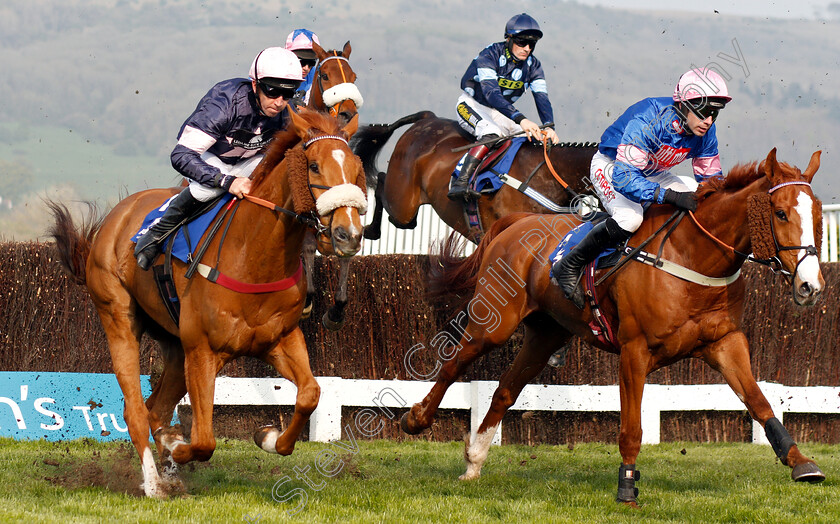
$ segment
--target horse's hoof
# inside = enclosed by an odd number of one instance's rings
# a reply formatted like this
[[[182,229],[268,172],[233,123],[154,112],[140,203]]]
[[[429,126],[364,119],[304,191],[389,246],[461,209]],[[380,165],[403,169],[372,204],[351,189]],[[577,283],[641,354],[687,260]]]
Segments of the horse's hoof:
[[[825,480],[825,475],[814,462],[805,462],[794,467],[791,473],[791,477],[794,481],[801,482],[818,483]]]
[[[400,420],[400,427],[403,432],[410,435],[414,435],[419,434],[421,430],[416,428],[412,428],[409,424],[409,420],[410,412],[405,412]]]
[[[277,454],[276,445],[277,440],[281,434],[277,428],[269,425],[270,426],[264,426],[260,428],[255,432],[253,437],[255,444],[263,450],[269,453]]]
[[[364,238],[370,240],[379,240],[381,237],[381,228],[374,229],[367,226],[364,230],[363,235]]]
[[[329,310],[322,316],[322,323],[324,327],[332,331],[337,331],[341,329],[345,323],[343,318],[337,321],[330,318]]]
[[[306,319],[310,317],[313,309],[313,298],[311,294],[307,294],[305,304],[301,314],[301,320]]]

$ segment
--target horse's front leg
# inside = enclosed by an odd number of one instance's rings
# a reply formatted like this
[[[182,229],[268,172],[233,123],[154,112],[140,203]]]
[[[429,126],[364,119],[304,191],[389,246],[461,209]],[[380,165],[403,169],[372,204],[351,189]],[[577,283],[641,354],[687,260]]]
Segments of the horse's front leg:
[[[646,342],[640,339],[624,345],[621,349],[619,370],[620,416],[619,449],[622,457],[622,463],[619,470],[618,491],[616,501],[636,507],[636,499],[639,493],[634,483],[641,477],[636,469],[636,461],[640,450],[642,438],[641,417],[641,409],[643,392],[650,361],[650,355]]]
[[[317,406],[320,395],[320,387],[313,376],[309,363],[309,357],[302,332],[298,326],[290,334],[284,337],[270,350],[260,357],[274,367],[281,375],[297,386],[297,396],[293,415],[289,425],[283,433],[275,426],[266,426],[258,430],[254,435],[254,440],[257,445],[266,452],[284,455],[290,455],[294,450],[295,444],[306,423]]]
[[[314,272],[314,264],[317,242],[314,233],[308,230],[304,237],[302,256],[304,264],[307,288],[306,301],[301,315],[301,319],[305,319],[310,316],[313,308],[315,289],[313,278]]]
[[[335,297],[335,304],[322,316],[322,324],[327,328],[333,331],[338,331],[343,326],[345,319],[345,308],[347,304],[347,291],[350,265],[352,261],[352,257],[342,257],[338,259],[340,269],[338,290]]]
[[[792,468],[791,477],[796,481],[820,482],[826,478],[815,462],[802,454],[781,422],[776,418],[771,406],[757,384],[751,371],[748,342],[744,334],[739,331],[729,334],[708,347],[703,354],[703,359],[713,368],[722,373],[727,382],[736,394],[745,404],[751,416],[763,426],[767,437],[774,451],[783,463]]]
[[[383,205],[381,196],[383,189],[383,179],[385,174],[381,172],[378,175],[377,186],[374,195],[374,210],[371,222],[365,227],[363,235],[365,239],[374,240],[378,240],[381,236],[381,226],[383,214]]]
[[[170,452],[173,460],[179,464],[183,464],[193,460],[206,461],[212,457],[216,444],[212,424],[216,375],[225,363],[209,346],[205,340],[201,344],[185,349],[185,357],[184,368],[187,390],[189,394],[193,417],[190,435],[190,442],[186,443],[176,438],[164,438],[165,445]]]

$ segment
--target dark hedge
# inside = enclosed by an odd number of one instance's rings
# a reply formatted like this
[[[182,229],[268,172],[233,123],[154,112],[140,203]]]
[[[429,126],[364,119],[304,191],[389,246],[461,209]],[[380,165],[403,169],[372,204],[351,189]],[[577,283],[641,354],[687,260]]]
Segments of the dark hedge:
[[[316,258],[315,278],[318,294],[312,318],[301,323],[306,338],[314,374],[369,379],[410,379],[404,370],[403,355],[417,343],[427,344],[448,320],[431,307],[424,297],[424,276],[428,261],[427,256],[385,255],[353,258],[346,325],[336,333],[321,327],[320,318],[331,304],[337,282],[338,264],[334,258]],[[103,329],[85,289],[70,282],[55,261],[52,243],[0,243],[0,371],[112,372]],[[781,279],[762,266],[747,264],[743,271],[748,291],[744,328],[751,346],[753,371],[757,379],[793,385],[840,386],[840,354],[835,348],[838,337],[838,295],[835,291],[840,275],[838,264],[822,264],[827,289],[819,305],[807,309],[796,307]],[[530,443],[569,443],[588,440],[614,441],[618,431],[616,414],[564,414],[529,412],[512,414],[505,418],[504,441]],[[676,413],[663,419],[663,440],[749,440],[750,432],[749,418],[740,413]],[[617,379],[617,356],[590,348],[576,339],[570,344],[566,365],[560,369],[548,368],[535,379],[538,384],[615,384]],[[722,383],[720,375],[698,360],[687,360],[651,374],[647,382],[667,384]],[[496,380],[512,361],[521,336],[518,332],[505,346],[477,361],[463,380]],[[795,419],[794,438],[838,442],[839,417],[809,415]],[[230,376],[276,376],[273,370],[257,360],[247,359],[231,362],[221,373]],[[426,438],[444,439],[459,438],[469,420],[455,413],[445,416],[447,428],[436,427]],[[153,342],[145,338],[141,350],[141,371],[155,376],[157,352]],[[420,371],[431,370],[436,359],[429,348],[416,353],[414,362]],[[382,437],[401,438],[396,425]]]

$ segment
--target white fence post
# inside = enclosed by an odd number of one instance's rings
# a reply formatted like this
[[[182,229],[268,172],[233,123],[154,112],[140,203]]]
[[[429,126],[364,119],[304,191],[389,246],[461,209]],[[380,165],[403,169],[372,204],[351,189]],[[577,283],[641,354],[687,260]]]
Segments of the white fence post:
[[[321,393],[318,405],[311,417],[309,433],[310,441],[323,442],[328,442],[341,439],[342,391],[342,377],[318,377],[317,381],[321,389]]]
[[[310,440],[321,442],[340,440],[343,406],[376,408],[385,416],[392,418],[393,414],[386,407],[405,408],[423,397],[431,386],[430,382],[386,380],[344,379],[338,377],[315,377],[321,388],[320,402],[310,420]],[[642,412],[643,444],[655,444],[661,441],[661,412],[666,411],[745,411],[745,406],[726,384],[683,385],[646,384]],[[565,385],[532,385],[525,386],[511,410],[591,412],[620,412],[619,386]],[[280,378],[241,378],[219,377],[216,382],[214,405],[295,405],[296,389],[292,383]],[[773,409],[777,418],[782,422],[785,413],[840,414],[840,387],[816,386],[791,387],[775,383],[759,382],[759,386]],[[497,381],[474,381],[453,383],[440,405],[440,409],[470,410],[471,433],[474,437],[491,404],[493,394],[498,385]],[[753,442],[767,444],[765,433],[760,424],[752,423]],[[493,446],[502,443],[501,423],[492,441]],[[187,395],[180,403],[187,406],[190,399]]]

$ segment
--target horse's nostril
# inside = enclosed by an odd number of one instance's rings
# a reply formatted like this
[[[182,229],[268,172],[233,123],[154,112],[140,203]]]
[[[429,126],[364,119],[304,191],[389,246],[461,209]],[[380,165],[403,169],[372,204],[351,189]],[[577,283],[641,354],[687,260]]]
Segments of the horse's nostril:
[[[812,289],[809,283],[805,282],[803,282],[800,286],[800,294],[803,296],[808,296],[812,294]]]
[[[349,236],[346,230],[342,227],[333,230],[333,236],[337,241],[344,242],[348,240]]]

